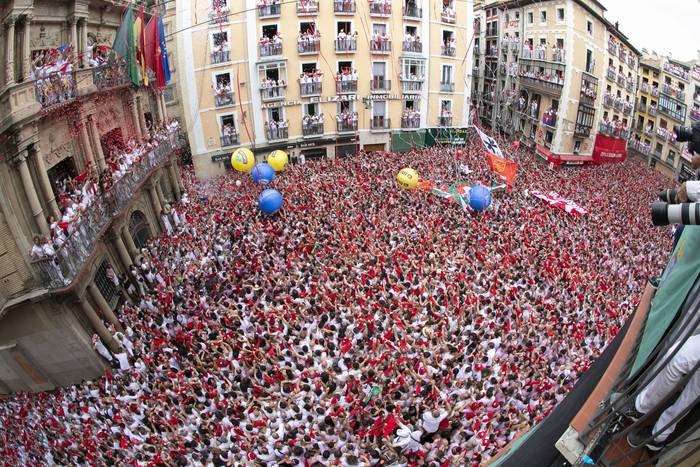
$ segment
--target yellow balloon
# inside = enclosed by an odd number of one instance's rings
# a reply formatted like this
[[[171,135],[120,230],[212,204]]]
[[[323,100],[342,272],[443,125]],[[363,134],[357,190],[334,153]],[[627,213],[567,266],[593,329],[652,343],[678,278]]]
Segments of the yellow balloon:
[[[238,148],[232,153],[231,158],[231,164],[234,169],[240,172],[249,172],[255,164],[255,159],[253,154],[251,150],[247,148]]]
[[[267,162],[276,172],[280,172],[284,170],[288,162],[288,155],[285,151],[281,150],[275,150],[270,153],[267,157]]]
[[[402,168],[397,175],[396,180],[398,184],[401,188],[407,189],[411,189],[415,188],[418,182],[419,178],[418,173],[414,169],[410,168]]]

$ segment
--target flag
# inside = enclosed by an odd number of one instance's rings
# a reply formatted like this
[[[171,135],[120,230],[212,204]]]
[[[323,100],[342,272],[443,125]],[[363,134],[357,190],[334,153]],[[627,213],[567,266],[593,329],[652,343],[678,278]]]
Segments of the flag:
[[[142,78],[144,86],[148,86],[149,84],[146,66],[145,51],[145,27],[144,12],[142,8],[141,10],[137,12],[134,22],[133,32],[134,48],[139,67],[139,72]]]
[[[581,216],[588,213],[588,210],[584,208],[574,201],[564,198],[559,194],[555,192],[549,192],[548,194],[544,194],[538,191],[531,191],[531,195],[548,203],[552,207],[556,207],[565,211],[567,214],[572,215]]]
[[[488,162],[491,170],[499,175],[509,186],[513,185],[517,171],[518,165],[516,162],[508,160],[504,155],[495,140],[483,132],[475,125],[475,128],[485,148]]]
[[[164,78],[163,79],[164,85],[171,80],[170,79],[169,62],[166,44],[166,40],[163,26],[162,17],[158,16],[158,30],[160,45],[160,49],[162,65],[163,74]]]
[[[489,165],[492,171],[498,174],[509,186],[513,185],[517,173],[518,165],[517,163],[487,152],[487,157]]]
[[[145,37],[146,37],[145,52],[146,64],[154,73],[156,77],[156,85],[159,89],[163,89],[166,85],[165,81],[160,44],[160,36],[158,24],[160,16],[156,15],[151,18],[146,26]]]
[[[118,54],[126,61],[132,83],[136,86],[140,86],[141,82],[134,47],[134,22],[133,5],[130,5],[127,10],[122,16],[121,23],[112,47],[114,53]]]

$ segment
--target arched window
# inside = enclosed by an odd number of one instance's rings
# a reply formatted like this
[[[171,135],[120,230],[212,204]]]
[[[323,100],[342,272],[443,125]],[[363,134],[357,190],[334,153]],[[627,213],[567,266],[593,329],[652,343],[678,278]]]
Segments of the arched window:
[[[148,240],[151,236],[149,224],[144,214],[140,211],[134,211],[131,216],[128,229],[136,247],[140,249],[146,246]]]

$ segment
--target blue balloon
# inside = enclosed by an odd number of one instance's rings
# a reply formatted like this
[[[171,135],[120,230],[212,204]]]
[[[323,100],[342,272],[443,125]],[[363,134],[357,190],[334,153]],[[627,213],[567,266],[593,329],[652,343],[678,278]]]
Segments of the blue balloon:
[[[259,207],[263,213],[268,214],[273,214],[280,210],[282,206],[283,202],[283,198],[281,193],[274,189],[266,189],[260,194],[258,199]]]
[[[275,177],[275,171],[269,164],[265,163],[260,163],[255,166],[251,171],[251,175],[254,182],[266,185],[272,182]]]
[[[470,207],[476,211],[482,212],[490,206],[492,200],[491,191],[485,187],[480,185],[472,187],[469,193],[469,203]]]

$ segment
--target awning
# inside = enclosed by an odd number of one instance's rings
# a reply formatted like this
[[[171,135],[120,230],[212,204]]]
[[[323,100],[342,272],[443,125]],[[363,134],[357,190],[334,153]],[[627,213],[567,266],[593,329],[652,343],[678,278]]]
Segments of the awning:
[[[591,156],[568,154],[558,154],[554,153],[545,147],[538,145],[536,150],[537,154],[545,159],[549,163],[556,165],[564,164],[567,165],[581,165],[591,163],[593,161]]]

